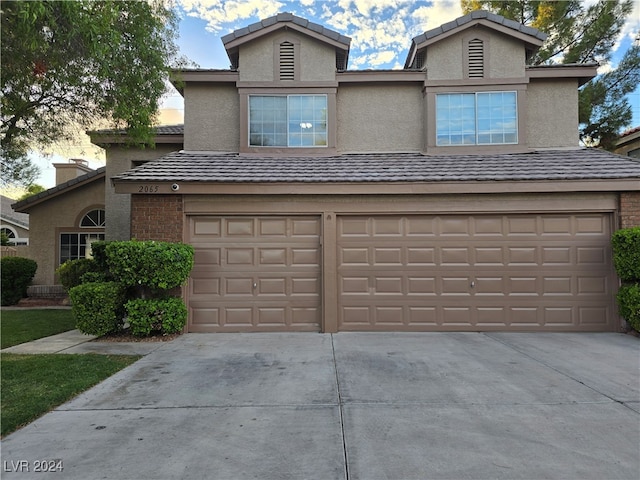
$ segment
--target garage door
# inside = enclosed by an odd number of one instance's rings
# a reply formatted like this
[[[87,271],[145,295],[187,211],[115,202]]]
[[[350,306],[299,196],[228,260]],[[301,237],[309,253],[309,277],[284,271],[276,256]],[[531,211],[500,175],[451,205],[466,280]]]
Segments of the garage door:
[[[585,331],[613,331],[613,293],[616,281],[611,262],[609,214],[524,215],[343,216],[338,219],[338,329],[343,330],[500,330]]]
[[[320,326],[320,222],[318,217],[293,217],[267,216],[255,217],[233,216],[225,217],[195,216],[189,218],[189,242],[195,247],[195,263],[189,284],[189,332],[248,331],[318,331]]]

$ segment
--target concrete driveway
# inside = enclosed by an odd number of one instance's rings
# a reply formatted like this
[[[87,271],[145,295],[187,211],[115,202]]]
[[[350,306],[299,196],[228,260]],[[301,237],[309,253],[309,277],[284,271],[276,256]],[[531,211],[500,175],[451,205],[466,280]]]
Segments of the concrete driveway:
[[[336,334],[188,334],[162,346],[108,380],[2,441],[3,478],[126,479],[468,479],[638,479],[640,472],[640,339],[623,334],[426,333],[422,334],[344,333]],[[37,461],[62,460],[63,473],[33,473]],[[14,472],[22,460],[31,473]]]

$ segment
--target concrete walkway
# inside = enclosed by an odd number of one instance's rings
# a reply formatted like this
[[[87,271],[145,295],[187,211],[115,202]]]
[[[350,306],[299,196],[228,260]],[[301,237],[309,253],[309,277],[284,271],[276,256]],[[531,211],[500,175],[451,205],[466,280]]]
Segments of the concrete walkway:
[[[187,334],[163,344],[137,362],[2,441],[2,478],[127,479],[349,479],[623,479],[637,480],[640,469],[640,339],[619,334],[434,333],[341,333],[333,334]],[[46,460],[60,462],[64,472],[34,473],[36,462]]]
[[[0,350],[3,353],[26,354],[78,354],[89,353],[106,354],[129,355],[146,355],[154,351],[161,346],[165,342],[93,342],[98,337],[84,334],[78,330],[72,330],[66,332],[28,342],[10,347]]]

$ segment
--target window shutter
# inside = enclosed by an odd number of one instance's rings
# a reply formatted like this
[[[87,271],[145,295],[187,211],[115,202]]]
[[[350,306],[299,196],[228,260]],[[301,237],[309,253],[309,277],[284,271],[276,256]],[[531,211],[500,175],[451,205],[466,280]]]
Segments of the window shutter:
[[[484,44],[482,40],[478,39],[469,40],[468,47],[468,76],[471,78],[480,78],[484,77]]]
[[[294,46],[294,44],[289,42],[284,42],[280,44],[280,80],[288,80],[292,81],[295,80]]]

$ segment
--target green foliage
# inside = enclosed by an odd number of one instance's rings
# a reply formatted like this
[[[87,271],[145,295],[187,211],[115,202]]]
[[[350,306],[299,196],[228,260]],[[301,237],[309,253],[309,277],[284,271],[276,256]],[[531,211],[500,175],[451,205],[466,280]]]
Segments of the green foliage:
[[[633,0],[600,0],[590,3],[577,0],[561,1],[517,0],[508,1],[483,0],[460,0],[465,13],[478,9],[487,10],[535,28],[548,34],[548,38],[529,62],[534,65],[551,64],[558,61],[564,64],[597,62],[605,65],[611,58],[612,50],[626,20],[633,8]],[[599,146],[612,150],[619,131],[630,124],[632,117],[627,95],[635,90],[640,80],[640,36],[637,36],[634,46],[627,51],[617,68],[594,79],[582,87],[579,98],[580,138],[588,146]]]
[[[138,360],[140,356],[102,355],[91,354],[83,355],[55,354],[22,355],[12,354],[2,354],[1,399],[1,432],[3,436],[30,422],[122,369]]]
[[[640,227],[633,227],[631,228],[621,229],[615,232],[612,237],[612,241],[614,264],[619,277],[624,281],[640,282]]]
[[[11,244],[9,236],[5,233],[4,232],[0,232],[0,245],[3,246],[8,246]]]
[[[180,332],[184,327],[187,317],[187,310],[183,301],[179,298],[165,298],[163,299],[137,299],[128,301],[125,306],[132,334],[136,336],[147,336],[155,332],[165,335]]]
[[[72,310],[76,320],[76,325],[79,330],[86,334],[101,336],[121,330],[123,326],[125,291],[121,284],[114,282],[103,282],[101,283],[87,283],[76,286],[70,289],[69,293],[72,304]]]
[[[18,199],[18,201],[22,201],[29,198],[30,197],[38,194],[39,193],[43,192],[46,190],[43,186],[36,184],[32,184],[27,187],[27,191]]]
[[[99,268],[96,260],[83,258],[82,259],[68,260],[55,270],[60,282],[67,292],[72,288],[83,283],[83,276],[90,272],[99,272]]]
[[[0,339],[0,348],[5,348],[74,329],[75,327],[75,321],[71,310],[67,309],[21,309],[9,310],[3,311],[0,321],[1,326]]]
[[[21,298],[26,297],[27,289],[37,270],[37,263],[30,259],[19,257],[5,257],[0,260],[1,278],[1,305],[4,306],[16,304]]]
[[[617,295],[617,300],[619,308],[620,314],[630,325],[635,331],[640,331],[640,284],[634,283],[635,284],[624,285],[621,287]]]
[[[107,274],[109,269],[107,260],[106,247],[111,242],[107,241],[94,241],[91,245],[91,254],[93,258],[97,264],[100,271]]]
[[[105,0],[99,1],[85,0],[63,1],[34,0],[2,2],[1,70],[0,156],[2,160],[1,183],[19,183],[27,185],[37,178],[37,170],[26,156],[30,149],[46,146],[72,135],[69,125],[77,125],[79,130],[90,129],[96,119],[111,118],[116,128],[126,128],[132,144],[150,144],[152,139],[152,124],[158,109],[159,101],[166,88],[165,80],[172,66],[178,66],[177,49],[177,15],[163,0]]]
[[[145,286],[155,290],[168,290],[182,285],[186,281],[193,266],[194,251],[192,246],[186,244],[150,241],[126,241],[122,242],[110,242],[106,249],[109,268],[114,277],[128,287]]]

